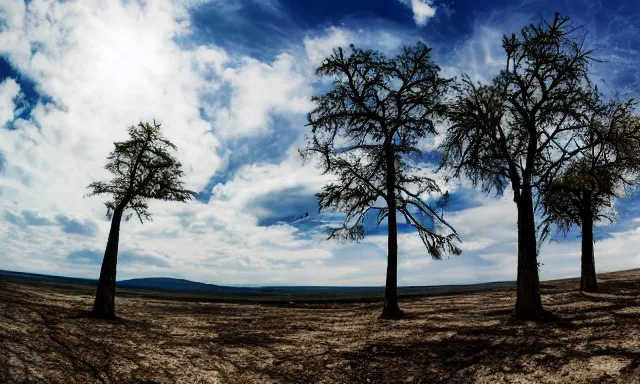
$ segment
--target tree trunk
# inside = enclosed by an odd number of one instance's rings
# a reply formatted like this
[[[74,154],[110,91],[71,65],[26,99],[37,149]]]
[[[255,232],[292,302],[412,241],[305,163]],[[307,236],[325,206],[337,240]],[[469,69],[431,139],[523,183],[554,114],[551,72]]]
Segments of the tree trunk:
[[[118,206],[113,213],[108,240],[104,255],[93,308],[92,312],[92,316],[99,318],[115,319],[115,300],[116,278],[116,270],[118,249],[120,224],[124,209]]]
[[[386,188],[388,209],[388,260],[385,289],[384,303],[384,307],[381,318],[386,319],[399,319],[402,315],[402,311],[399,309],[397,291],[397,267],[398,263],[397,228],[396,210],[395,189],[395,155],[392,149],[387,151],[386,159],[387,171],[387,184]]]
[[[516,319],[536,321],[541,319],[543,315],[543,311],[541,302],[539,278],[537,258],[537,249],[532,192],[530,188],[523,188],[520,198],[517,202],[518,214],[518,261],[517,284],[517,295],[515,313]]]
[[[591,211],[592,199],[591,192],[584,192],[582,205],[584,211],[581,218],[582,240],[581,269],[581,275],[580,290],[587,292],[597,292],[597,281],[596,276],[594,254],[593,217]]]

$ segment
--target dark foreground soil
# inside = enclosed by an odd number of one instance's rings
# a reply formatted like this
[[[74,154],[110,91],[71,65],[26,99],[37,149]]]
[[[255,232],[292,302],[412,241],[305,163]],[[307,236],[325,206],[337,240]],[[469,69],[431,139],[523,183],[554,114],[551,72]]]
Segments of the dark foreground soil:
[[[91,293],[88,289],[71,290],[22,282],[0,281],[0,383],[510,383],[640,383],[640,270],[601,275],[601,294],[583,294],[576,290],[577,279],[543,283],[543,303],[561,320],[542,324],[514,322],[510,317],[515,298],[513,289],[489,290],[485,292],[414,298],[400,303],[409,317],[399,321],[378,320],[382,303],[339,303],[231,304],[130,296],[118,298],[117,306],[121,320],[99,321],[77,315],[91,306]]]

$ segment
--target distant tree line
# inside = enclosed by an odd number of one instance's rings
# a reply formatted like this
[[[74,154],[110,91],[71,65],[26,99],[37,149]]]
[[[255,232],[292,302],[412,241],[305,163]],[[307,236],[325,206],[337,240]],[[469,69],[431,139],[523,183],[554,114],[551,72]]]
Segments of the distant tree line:
[[[378,225],[387,220],[388,258],[382,319],[402,318],[397,292],[398,242],[398,217],[415,228],[430,256],[436,259],[461,253],[459,235],[439,211],[449,197],[423,165],[422,141],[438,134],[437,124],[447,129],[441,145],[436,149],[441,158],[438,170],[448,178],[466,178],[486,193],[501,193],[510,187],[517,208],[518,258],[515,318],[538,321],[550,316],[541,304],[538,257],[541,243],[549,239],[554,228],[565,233],[575,225],[582,230],[581,290],[592,292],[597,290],[593,245],[593,223],[603,219],[614,220],[613,198],[621,198],[634,186],[640,173],[640,118],[634,114],[634,100],[606,101],[589,78],[589,65],[595,60],[567,18],[556,14],[553,20],[527,25],[517,34],[503,37],[502,44],[505,54],[504,67],[489,84],[476,83],[464,73],[459,80],[439,77],[440,68],[432,60],[430,48],[421,43],[405,47],[391,58],[373,50],[335,48],[315,73],[332,81],[327,91],[312,98],[316,108],[307,115],[311,131],[305,148],[300,151],[304,159],[313,159],[324,173],[335,176],[318,194],[319,210],[343,212],[344,216],[341,226],[329,230],[328,237],[358,242],[365,237],[365,217],[375,214]],[[147,200],[187,201],[196,194],[183,188],[181,165],[171,153],[176,147],[161,135],[159,123],[129,127],[130,140],[116,143],[105,168],[115,175],[111,181],[91,183],[91,195],[110,194],[106,207],[112,222],[92,313],[96,317],[115,318],[115,287],[119,229],[121,220],[135,214],[141,222],[150,218]]]

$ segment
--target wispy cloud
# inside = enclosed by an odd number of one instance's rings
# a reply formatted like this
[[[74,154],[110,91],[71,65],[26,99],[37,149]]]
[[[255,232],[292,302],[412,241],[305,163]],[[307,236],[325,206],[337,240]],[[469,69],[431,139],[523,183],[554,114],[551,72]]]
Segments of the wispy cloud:
[[[118,263],[126,266],[133,265],[158,267],[163,268],[168,268],[169,264],[164,260],[157,256],[126,250],[122,250],[118,256]],[[103,252],[99,250],[85,249],[73,251],[66,256],[67,261],[76,264],[84,264],[101,265],[103,258]]]

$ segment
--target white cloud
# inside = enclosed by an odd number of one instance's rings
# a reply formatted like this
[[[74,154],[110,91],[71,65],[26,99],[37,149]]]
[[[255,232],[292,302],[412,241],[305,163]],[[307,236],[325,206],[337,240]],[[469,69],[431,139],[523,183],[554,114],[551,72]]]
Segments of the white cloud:
[[[412,10],[415,23],[420,27],[425,26],[429,19],[435,16],[436,11],[436,7],[433,6],[430,0],[399,0],[404,4]]]
[[[475,25],[474,32],[470,39],[464,41],[454,46],[453,51],[441,65],[442,70],[441,75],[448,78],[459,77],[463,73],[467,74],[473,82],[480,82],[484,84],[490,83],[493,77],[498,74],[500,70],[504,69],[506,57],[503,50],[501,43],[503,32],[500,28],[486,25]]]
[[[18,28],[22,26],[23,21],[23,17],[25,9],[25,2],[21,0],[6,0],[0,7],[0,19],[4,20],[9,28]]]
[[[332,52],[334,48],[341,47],[347,47],[352,41],[352,37],[347,30],[335,27],[331,27],[326,30],[326,34],[321,36],[308,37],[304,39],[304,43],[305,51],[310,63],[315,67],[320,66],[326,57],[328,57]]]
[[[368,30],[360,28],[356,30],[332,26],[326,29],[322,35],[307,36],[303,41],[306,54],[308,58],[308,64],[314,69],[322,64],[323,60],[331,54],[334,48],[342,47],[344,49],[348,48],[349,44],[353,44],[359,48],[375,49],[387,53],[395,51],[403,44],[409,43],[409,39],[413,40],[416,39],[409,36],[405,36],[401,31],[373,30]]]
[[[14,119],[14,115],[15,105],[14,100],[18,95],[20,91],[20,87],[15,80],[7,78],[0,83],[0,126],[4,126],[8,122]]]
[[[211,106],[216,132],[223,137],[232,137],[236,138],[253,135],[268,133],[272,123],[271,116],[275,114],[285,115],[296,114],[303,114],[310,109],[309,97],[313,94],[308,80],[296,65],[295,58],[288,54],[280,54],[273,63],[268,64],[248,57],[242,58],[240,65],[222,70],[221,77],[233,90],[230,101],[230,105],[225,108],[215,104]]]

